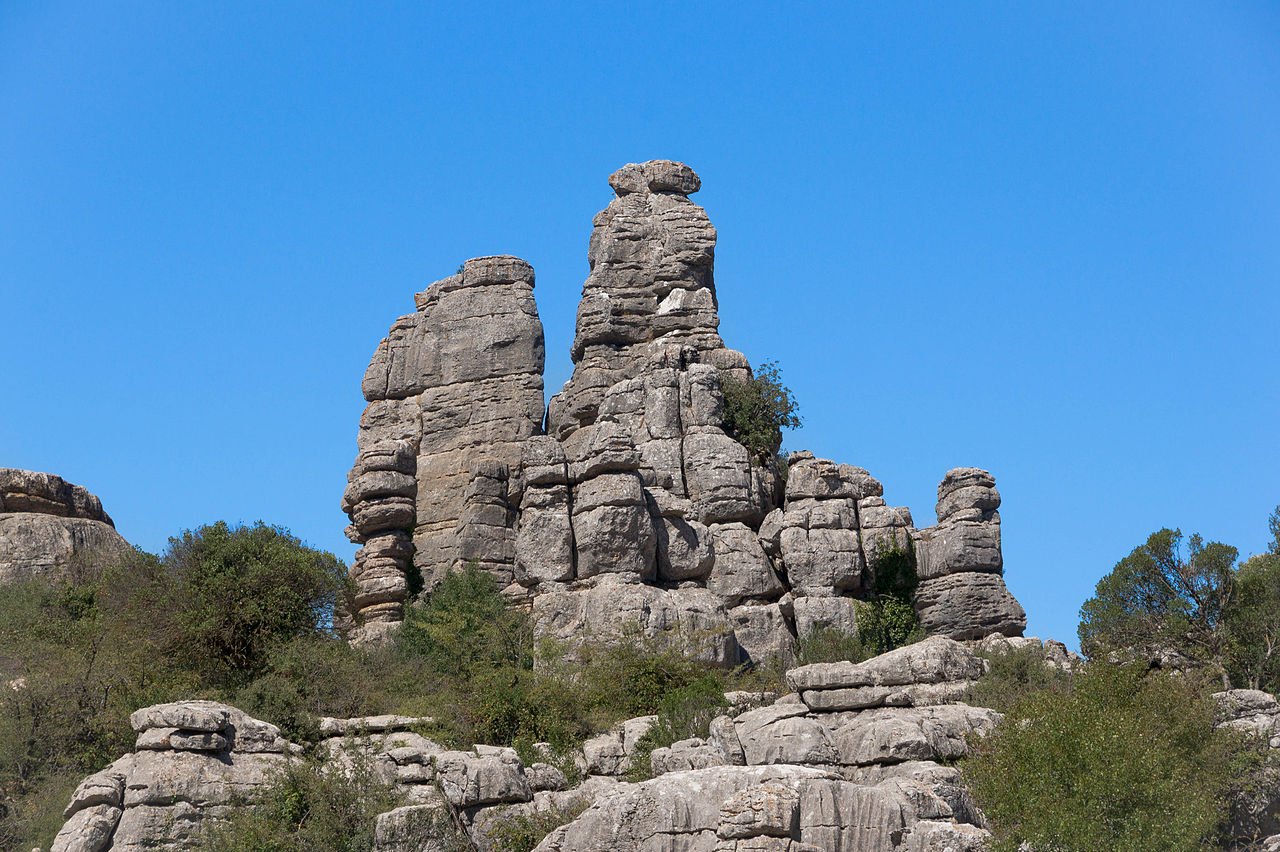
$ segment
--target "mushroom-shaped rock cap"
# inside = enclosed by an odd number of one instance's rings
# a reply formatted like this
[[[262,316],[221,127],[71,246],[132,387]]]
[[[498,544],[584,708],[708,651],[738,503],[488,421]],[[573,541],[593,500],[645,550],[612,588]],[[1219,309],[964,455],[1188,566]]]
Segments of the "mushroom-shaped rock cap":
[[[462,285],[502,284],[523,281],[532,286],[534,281],[534,272],[532,266],[526,261],[520,258],[508,255],[499,255],[474,258],[465,261],[462,268]]]
[[[673,193],[686,196],[699,190],[701,183],[697,174],[685,164],[669,160],[653,160],[643,163],[632,163],[625,165],[612,174],[609,179],[610,185],[619,197],[633,193]]]

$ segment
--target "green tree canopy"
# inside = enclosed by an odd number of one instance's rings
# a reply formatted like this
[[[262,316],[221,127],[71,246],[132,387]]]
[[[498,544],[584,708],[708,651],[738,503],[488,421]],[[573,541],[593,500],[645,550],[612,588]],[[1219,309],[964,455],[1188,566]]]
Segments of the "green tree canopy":
[[[783,429],[794,429],[800,427],[799,407],[791,390],[783,384],[780,369],[775,361],[765,361],[756,369],[753,377],[745,382],[730,378],[722,374],[722,388],[725,400],[724,421],[726,432],[758,457],[765,459],[775,456],[781,447]]]
[[[323,631],[331,621],[334,604],[345,583],[346,567],[332,554],[308,547],[286,530],[263,523],[232,528],[223,521],[172,537],[161,561],[174,587],[178,651],[211,683],[240,684],[263,671],[269,648],[298,636]]]
[[[1197,535],[1190,536],[1184,549],[1181,531],[1163,529],[1152,534],[1145,544],[1135,549],[1098,582],[1095,595],[1082,606],[1079,632],[1082,648],[1089,657],[1112,651],[1171,649],[1224,669],[1229,645],[1224,624],[1235,592],[1234,571],[1238,553],[1236,548],[1216,542],[1205,542]]]
[[[1082,606],[1079,633],[1082,650],[1090,656],[1174,651],[1213,666],[1221,675],[1224,684],[1280,692],[1280,506],[1269,517],[1270,542],[1268,551],[1237,564],[1238,550],[1230,545],[1204,541],[1194,534],[1184,543],[1181,531],[1164,529],[1152,534],[1145,544],[1135,549],[1098,582],[1095,595]]]

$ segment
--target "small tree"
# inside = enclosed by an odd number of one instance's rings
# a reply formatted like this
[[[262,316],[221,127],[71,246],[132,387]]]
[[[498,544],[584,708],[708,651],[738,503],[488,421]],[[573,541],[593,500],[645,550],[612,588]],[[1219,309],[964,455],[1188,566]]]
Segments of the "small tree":
[[[1206,543],[1197,535],[1191,536],[1184,552],[1181,531],[1163,529],[1151,535],[1145,544],[1133,551],[1097,583],[1095,596],[1082,605],[1079,633],[1082,648],[1090,657],[1111,651],[1172,649],[1215,666],[1222,674],[1225,686],[1228,644],[1224,623],[1235,592],[1234,566],[1238,555],[1237,548],[1215,542]]]
[[[233,528],[222,521],[171,538],[162,562],[173,578],[180,652],[214,685],[241,685],[263,671],[269,649],[298,636],[322,632],[331,619],[334,602],[345,581],[345,565],[332,554],[308,547],[286,530],[261,523]]]
[[[759,366],[752,378],[742,382],[722,373],[722,388],[725,400],[724,415],[724,427],[727,433],[762,460],[773,459],[781,449],[782,429],[794,429],[800,427],[799,407],[791,390],[783,384],[780,369],[775,361],[766,361]]]
[[[1280,506],[1270,515],[1269,524],[1272,539],[1268,552],[1250,558],[1239,567],[1235,577],[1235,597],[1226,617],[1226,628],[1230,645],[1230,667],[1232,676],[1242,685],[1275,693],[1280,690]]]

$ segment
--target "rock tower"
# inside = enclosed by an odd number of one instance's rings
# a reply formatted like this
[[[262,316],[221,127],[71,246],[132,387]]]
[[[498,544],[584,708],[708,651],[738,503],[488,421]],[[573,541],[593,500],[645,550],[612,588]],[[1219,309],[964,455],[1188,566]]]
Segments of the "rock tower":
[[[723,665],[793,654],[797,637],[820,626],[856,630],[858,601],[871,591],[880,556],[889,547],[913,549],[919,572],[918,613],[929,632],[962,639],[1022,634],[1026,616],[1003,584],[997,492],[991,474],[975,468],[955,468],[939,485],[938,526],[917,530],[907,509],[887,505],[882,484],[863,469],[799,453],[792,456],[787,481],[725,431],[723,383],[751,377],[749,360],[721,340],[713,269],[716,231],[703,209],[687,197],[701,188],[698,176],[683,163],[662,160],[623,166],[608,180],[617,197],[595,217],[571,354],[574,374],[543,412],[543,334],[533,298],[533,269],[513,256],[477,258],[417,296],[417,311],[396,321],[366,372],[357,457],[344,498],[352,539],[362,545],[351,572],[358,588],[351,629],[356,641],[376,641],[394,627],[418,578],[428,590],[448,571],[473,561],[492,573],[510,598],[531,605],[536,632],[568,645],[640,635],[675,642]]]

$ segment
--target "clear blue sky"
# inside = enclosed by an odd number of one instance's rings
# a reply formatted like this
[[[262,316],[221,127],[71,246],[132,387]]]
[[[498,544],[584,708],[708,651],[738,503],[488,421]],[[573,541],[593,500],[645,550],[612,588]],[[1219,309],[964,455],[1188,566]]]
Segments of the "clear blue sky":
[[[1002,494],[1007,581],[1029,612],[1030,632],[1074,641],[1078,609],[1098,578],[1156,527],[1177,525],[1256,553],[1265,546],[1265,518],[1280,498],[1280,9],[1265,3],[754,4],[467,4],[465,11],[431,10],[435,4],[0,1],[0,465],[54,471],[99,493],[127,539],[155,551],[176,531],[215,520],[267,520],[349,558],[339,500],[354,452],[362,370],[394,317],[413,310],[412,294],[471,256],[512,252],[533,262],[548,345],[548,389],[564,382],[592,215],[612,198],[605,178],[621,163],[661,157],[688,161],[704,178],[699,200],[720,230],[717,273],[724,339],[756,360],[777,359],[801,403],[805,424],[786,444],[869,468],[922,525],[932,522],[936,483],[948,467],[976,464],[994,471]]]

